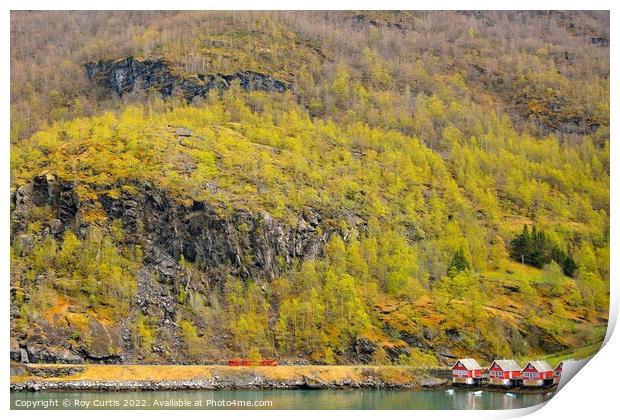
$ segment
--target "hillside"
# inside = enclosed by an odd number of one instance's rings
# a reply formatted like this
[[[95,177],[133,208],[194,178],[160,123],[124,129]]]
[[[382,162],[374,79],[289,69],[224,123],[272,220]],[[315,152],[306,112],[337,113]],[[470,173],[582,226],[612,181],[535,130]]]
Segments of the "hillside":
[[[438,365],[468,354],[488,359],[572,353],[600,341],[604,336],[609,298],[609,15],[600,13],[240,13],[12,12],[11,255],[11,358],[50,363],[209,363],[241,356],[274,358],[305,363]],[[58,35],[60,27],[76,36]]]

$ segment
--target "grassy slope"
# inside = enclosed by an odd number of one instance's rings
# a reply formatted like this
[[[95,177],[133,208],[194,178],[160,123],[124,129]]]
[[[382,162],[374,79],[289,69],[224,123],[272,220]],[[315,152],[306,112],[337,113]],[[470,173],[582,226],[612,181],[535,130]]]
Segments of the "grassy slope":
[[[559,360],[588,357],[596,352],[601,345],[607,328],[607,312],[600,312],[592,319],[584,319],[584,310],[580,307],[569,306],[566,301],[566,295],[559,296],[539,287],[539,283],[544,276],[541,270],[505,259],[502,263],[504,270],[485,271],[482,275],[483,286],[489,288],[486,295],[490,298],[484,300],[481,307],[482,319],[494,318],[499,320],[502,328],[513,328],[528,336],[522,327],[530,323],[544,331],[550,328],[552,316],[549,309],[560,304],[565,310],[565,320],[573,325],[561,335],[553,336],[552,340],[557,340],[558,344],[565,346],[568,350],[550,354],[539,348],[531,347],[527,349],[527,355],[516,356],[508,352],[500,345],[506,338],[500,335],[497,357],[516,358],[520,361],[531,359],[543,359],[556,364]],[[394,298],[385,297],[375,303],[381,318],[387,325],[403,330],[419,331],[419,324],[439,330],[448,321],[449,315],[436,309],[434,301],[426,295],[412,303],[413,318],[404,310],[408,306]],[[523,287],[524,283],[530,285],[538,291],[536,297],[529,297],[520,291],[514,291],[509,288]],[[383,339],[384,346],[388,347],[405,343],[383,335],[375,338]],[[457,344],[456,354],[461,357],[475,356],[480,357],[475,351],[459,349]],[[457,304],[465,305],[470,303],[470,299],[466,296],[457,300]],[[481,362],[491,363],[483,358]]]

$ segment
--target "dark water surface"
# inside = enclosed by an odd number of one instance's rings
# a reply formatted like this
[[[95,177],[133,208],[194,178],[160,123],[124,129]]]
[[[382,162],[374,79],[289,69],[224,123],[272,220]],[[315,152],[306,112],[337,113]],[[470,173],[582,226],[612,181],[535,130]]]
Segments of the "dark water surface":
[[[551,393],[524,394],[484,391],[480,395],[466,389],[457,389],[451,393],[441,390],[408,391],[400,390],[274,390],[254,391],[246,390],[224,391],[153,391],[129,392],[11,392],[11,409],[197,409],[445,409],[512,409],[528,407],[542,403],[552,397]]]

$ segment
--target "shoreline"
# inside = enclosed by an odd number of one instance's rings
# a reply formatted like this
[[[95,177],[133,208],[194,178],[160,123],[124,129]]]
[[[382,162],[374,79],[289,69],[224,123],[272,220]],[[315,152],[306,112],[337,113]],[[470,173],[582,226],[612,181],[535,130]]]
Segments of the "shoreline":
[[[378,386],[373,383],[354,383],[330,384],[324,387],[309,386],[305,383],[266,384],[228,387],[230,386],[219,386],[208,381],[130,381],[63,381],[55,382],[27,381],[10,384],[10,392],[128,392],[155,391],[224,391],[247,390],[263,391],[272,390],[338,390],[342,391],[363,389],[368,390],[427,391],[452,388],[457,390],[474,392],[480,390],[495,393],[533,394],[544,394],[557,391],[557,385],[543,388],[511,388],[489,387],[453,387],[447,382],[439,385],[429,386],[404,385],[393,385],[387,384]]]
[[[418,368],[402,366],[325,366],[307,365],[255,366],[233,367],[217,365],[46,365],[33,364],[13,366],[10,387],[11,392],[28,391],[93,391],[97,390],[106,391],[239,390],[300,389],[304,390],[367,389],[435,389],[451,385],[449,379],[450,369],[438,368]]]
[[[419,386],[415,384],[397,384],[366,382],[346,381],[339,383],[315,384],[311,381],[296,381],[249,383],[240,385],[236,384],[232,385],[216,383],[206,380],[191,380],[187,381],[60,381],[56,382],[36,381],[29,381],[10,384],[11,392],[68,391],[185,391],[196,391],[200,390],[211,391],[238,390],[340,390],[373,389],[409,390],[438,389],[445,388],[450,384],[446,383],[432,386]]]
[[[543,393],[553,391],[555,387],[535,389],[521,389],[487,386],[465,387],[451,384],[451,369],[442,367],[426,368],[403,366],[345,366],[307,365],[255,366],[233,367],[217,365],[59,365],[32,364],[28,365],[12,365],[10,392],[69,391],[181,391],[204,390],[214,391],[223,390],[355,390],[359,389],[378,390],[432,390],[452,388],[465,389],[473,391],[483,389],[490,392]]]

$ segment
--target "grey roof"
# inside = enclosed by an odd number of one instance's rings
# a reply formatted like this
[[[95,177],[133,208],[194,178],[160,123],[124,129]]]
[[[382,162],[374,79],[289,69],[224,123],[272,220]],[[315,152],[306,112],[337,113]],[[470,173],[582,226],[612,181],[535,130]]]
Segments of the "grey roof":
[[[518,363],[514,360],[510,359],[501,359],[499,360],[494,360],[493,364],[494,363],[496,364],[504,371],[520,371],[522,370]]]
[[[553,370],[549,364],[545,361],[541,361],[537,360],[538,361],[530,361],[528,364],[532,365],[537,371],[542,372],[547,371],[551,371]]]
[[[574,360],[572,359],[568,359],[566,360],[560,361],[557,365],[554,370],[559,368],[562,367],[565,362],[574,362]]]
[[[466,369],[471,370],[477,370],[481,369],[481,367],[475,359],[469,358],[467,359],[460,359],[452,366],[454,367],[459,361]]]

